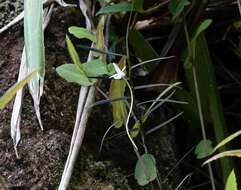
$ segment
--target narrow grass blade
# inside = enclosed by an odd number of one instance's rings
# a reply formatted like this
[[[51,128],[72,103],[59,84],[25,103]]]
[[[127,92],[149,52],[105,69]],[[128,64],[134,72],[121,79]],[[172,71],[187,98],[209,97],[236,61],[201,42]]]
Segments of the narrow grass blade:
[[[149,88],[160,87],[167,87],[171,85],[171,84],[156,83],[154,84],[150,84],[144,85],[136,86],[132,89],[137,90]]]
[[[17,92],[19,90],[23,88],[28,82],[32,80],[32,78],[36,75],[37,71],[36,70],[31,73],[25,78],[19,82],[17,83],[8,90],[7,91],[0,99],[0,109],[6,108],[5,107],[13,98]]]
[[[98,53],[105,54],[109,56],[114,56],[121,57],[125,56],[125,55],[112,52],[102,50],[95,48],[90,47],[85,45],[80,45],[80,44],[75,47],[80,48],[84,50],[91,51]]]
[[[227,143],[229,142],[240,135],[241,135],[241,130],[240,130],[236,132],[226,138],[219,143],[214,149],[214,151],[215,151],[226,144]]]
[[[14,103],[13,108],[11,120],[11,137],[13,141],[14,145],[15,152],[17,157],[18,157],[17,146],[21,138],[20,125],[21,118],[22,102],[23,97],[24,93],[24,87],[17,92]],[[25,47],[23,50],[21,62],[18,79],[18,82],[22,80],[26,75],[27,71],[26,66],[26,62]]]
[[[147,117],[153,112],[165,103],[167,101],[159,101],[160,99],[157,100],[152,103],[155,103],[156,104],[150,111]],[[166,100],[170,99],[175,93],[175,90],[171,92],[165,99]]]
[[[241,157],[241,149],[236,149],[238,150],[233,150],[222,152],[218,154],[215,155],[203,163],[203,165],[204,165],[220,158],[229,157]]]
[[[175,100],[171,99],[159,99],[158,101],[154,99],[152,100],[150,100],[142,102],[136,104],[136,106],[140,106],[144,104],[155,102],[155,101],[160,102],[164,102],[178,104],[188,104],[188,102]]]
[[[146,120],[148,115],[149,115],[152,109],[161,98],[168,92],[182,83],[178,82],[177,82],[171,85],[161,92],[157,98],[155,99],[158,101],[153,102],[144,115],[144,120]]]
[[[160,62],[161,60],[165,60],[169,59],[174,58],[174,56],[171,56],[167,57],[161,57],[149,60],[145,61],[144,61],[135,65],[134,65],[130,68],[131,70],[144,65],[147,64],[154,63],[156,66],[156,62]]]
[[[126,96],[122,97],[110,98],[103,100],[101,100],[96,102],[89,106],[92,107],[97,106],[110,103],[117,101],[124,101],[130,98],[128,97],[124,97]]]
[[[183,112],[182,112],[178,114],[164,122],[159,125],[154,127],[146,132],[146,135],[150,134],[157,130],[158,130],[163,127],[165,126],[177,118],[183,114]]]
[[[42,123],[40,115],[40,99],[42,95],[43,91],[43,87],[45,70],[44,44],[43,29],[43,9],[42,0],[24,0],[24,35],[26,55],[27,69],[28,73],[34,70],[38,70],[37,74],[29,83],[29,89],[33,99],[34,103],[35,110],[41,129],[43,129]]]
[[[116,123],[113,123],[106,131],[103,136],[101,142],[101,144],[99,149],[99,153],[101,153],[104,141],[108,133],[112,128],[116,126]]]

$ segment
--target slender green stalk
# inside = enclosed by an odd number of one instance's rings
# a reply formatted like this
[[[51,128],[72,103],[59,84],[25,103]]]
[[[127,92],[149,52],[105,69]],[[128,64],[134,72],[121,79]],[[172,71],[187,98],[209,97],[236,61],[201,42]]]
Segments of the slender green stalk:
[[[135,151],[136,153],[138,150],[138,148],[135,143],[131,136],[129,131],[129,127],[128,127],[131,115],[133,108],[134,100],[133,91],[130,84],[126,78],[123,78],[123,79],[127,85],[129,89],[130,93],[130,100],[131,98],[130,106],[128,114],[126,121],[125,128],[126,128],[126,132],[128,136],[128,137],[132,144]]]
[[[195,91],[197,103],[198,110],[200,122],[202,134],[203,140],[207,141],[206,131],[205,129],[203,113],[202,108],[200,95],[199,90],[196,73],[195,66],[195,65],[193,62],[192,68],[192,72],[194,81]],[[195,46],[191,44],[186,24],[184,24],[184,26],[186,38],[188,45],[189,55],[191,59],[191,61],[193,61],[195,56],[195,49],[192,47],[196,47]],[[213,190],[217,190],[216,189],[213,172],[211,164],[209,164],[208,167],[209,174],[212,188]],[[207,145],[205,142],[206,148],[205,148],[207,151]]]

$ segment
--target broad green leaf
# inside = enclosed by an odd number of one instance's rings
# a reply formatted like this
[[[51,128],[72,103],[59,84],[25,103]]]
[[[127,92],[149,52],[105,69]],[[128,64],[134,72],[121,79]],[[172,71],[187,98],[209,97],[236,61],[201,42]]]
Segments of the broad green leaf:
[[[120,3],[107,6],[100,9],[96,14],[97,16],[101,14],[117,13],[120,12],[128,12],[132,11],[141,12],[143,11],[142,7],[136,2],[135,3],[135,7],[134,4],[126,2],[122,2],[124,3]]]
[[[130,31],[129,35],[129,39],[130,43],[134,50],[136,55],[143,61],[151,60],[159,57],[159,56],[155,50],[153,48],[150,43],[146,40],[145,39],[142,34],[138,31],[134,29]],[[146,64],[145,67],[149,70],[154,69],[156,64],[151,63],[153,64]]]
[[[73,62],[79,70],[83,72],[83,66],[80,61],[78,54],[73,44],[69,38],[67,34],[66,36],[66,40],[68,51]]]
[[[143,154],[138,161],[136,165],[134,174],[135,176],[136,181],[137,179],[138,184],[142,186],[146,185],[150,182],[156,179],[157,178],[157,174],[156,163],[154,156],[151,154]]]
[[[25,78],[19,82],[17,83],[8,90],[7,91],[0,99],[0,109],[6,108],[4,107],[10,102],[17,92],[19,90],[25,86],[36,74],[37,72],[36,70],[31,73]]]
[[[241,157],[241,149],[236,149],[238,150],[232,150],[223,152],[215,155],[203,163],[203,165],[204,165],[218,159],[226,157]]]
[[[238,190],[237,185],[236,176],[234,171],[233,169],[229,176],[226,183],[225,188],[225,190]]]
[[[69,26],[69,30],[68,28],[70,34],[74,35],[75,37],[81,39],[85,38],[88,39],[93,42],[96,42],[96,36],[91,32],[85,28],[81,27],[71,26],[70,28]]]
[[[116,123],[116,128],[120,128],[126,120],[127,114],[127,110],[126,105],[124,101],[114,101],[116,102],[112,102],[112,108],[114,123]],[[121,97],[123,97],[125,92],[126,84],[124,80],[113,80],[111,81],[110,90],[110,97],[111,99]],[[121,69],[125,67],[126,63],[126,59],[124,56],[120,61],[118,65],[120,68]]]
[[[213,152],[212,142],[209,140],[203,140],[201,141],[200,141],[198,145],[197,145],[195,149],[195,153],[198,159],[201,159],[206,157],[212,154]]]
[[[111,62],[110,64],[107,64],[107,69],[110,75],[112,75],[116,73],[114,66]]]
[[[226,138],[219,143],[214,149],[215,152],[218,148],[219,148],[223,146],[227,143],[229,142],[240,135],[241,135],[241,130],[240,130],[236,132]]]
[[[193,39],[192,37],[192,42],[196,40],[199,35],[203,32],[211,25],[212,21],[211,19],[207,19],[202,22],[200,24],[194,34]]]
[[[94,84],[95,80],[89,80],[85,73],[80,71],[76,66],[77,65],[71,64],[65,64],[60,66],[56,68],[56,70],[59,75],[63,78],[69,82],[73,82],[83,86],[89,86]]]
[[[99,59],[95,59],[97,60],[92,60],[83,64],[83,68],[85,72],[88,77],[97,77],[102,75],[109,74],[109,71],[107,70],[107,66],[104,62]]]
[[[190,4],[189,0],[171,0],[169,4],[169,11],[171,12],[172,16],[172,21],[174,21],[183,11],[185,7],[186,6],[190,5]]]

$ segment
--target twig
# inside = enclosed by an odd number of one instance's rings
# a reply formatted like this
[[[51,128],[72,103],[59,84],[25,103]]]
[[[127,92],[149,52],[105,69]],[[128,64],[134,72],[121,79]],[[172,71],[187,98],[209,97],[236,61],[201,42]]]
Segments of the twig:
[[[80,108],[78,113],[76,114],[80,116],[76,121],[74,132],[72,138],[70,149],[70,150],[67,161],[65,167],[62,177],[61,182],[58,189],[61,190],[66,190],[68,186],[74,167],[75,162],[77,158],[84,136],[87,122],[91,109],[88,105],[92,104],[92,103],[94,99],[94,91],[95,91],[94,87],[82,87],[80,93],[79,104]],[[83,102],[83,99],[81,99],[86,97]]]
[[[84,137],[87,121],[91,110],[91,106],[89,105],[92,105],[94,100],[95,88],[94,86],[90,87],[81,87],[79,98],[78,106],[75,125],[73,133],[69,152],[68,156],[62,176],[60,184],[58,190],[66,190],[70,181],[74,166],[76,160]],[[89,30],[93,29],[92,28],[92,23],[93,23],[91,19],[88,15],[88,7],[84,1],[85,0],[79,0],[79,5],[82,12],[85,18],[86,22],[86,28]],[[93,60],[93,55],[90,51],[88,58],[89,62],[92,58]]]

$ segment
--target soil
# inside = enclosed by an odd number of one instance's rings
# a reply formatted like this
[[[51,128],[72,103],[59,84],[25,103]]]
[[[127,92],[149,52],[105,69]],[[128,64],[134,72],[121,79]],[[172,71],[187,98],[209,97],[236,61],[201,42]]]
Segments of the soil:
[[[10,0],[12,1],[4,0],[0,0],[0,13],[1,11],[0,18],[0,27],[2,27],[8,23],[15,17],[23,10],[23,1],[21,0]]]
[[[16,159],[10,135],[10,121],[13,102],[10,103],[4,110],[0,110],[0,189],[4,189],[4,184],[10,189],[56,189],[60,181],[63,169],[67,156],[75,119],[75,114],[79,90],[79,86],[68,83],[62,79],[56,74],[55,69],[58,66],[69,61],[69,57],[65,45],[65,36],[68,27],[74,25],[82,25],[80,12],[75,9],[63,9],[59,7],[54,10],[51,22],[45,33],[46,59],[46,76],[44,90],[44,94],[41,100],[41,114],[43,121],[44,131],[40,131],[34,111],[31,98],[27,89],[25,94],[23,108],[21,126],[21,133],[22,139],[18,148],[20,159]],[[118,189],[122,190],[133,189],[143,189],[136,185],[133,175],[134,168],[137,160],[128,139],[124,136],[110,140],[106,140],[102,153],[99,155],[99,146],[103,135],[107,129],[111,122],[111,118],[110,105],[99,107],[93,109],[87,130],[85,139],[77,162],[69,189],[94,190],[107,190]],[[23,45],[23,30],[22,23],[12,28],[7,32],[1,35],[0,50],[0,96],[17,81],[18,72]],[[175,146],[174,135],[175,131],[173,125],[156,133],[146,142],[150,151],[156,156],[161,178],[164,179],[167,174],[177,161]],[[178,167],[173,174],[169,176],[165,184],[165,189],[174,189],[182,179]],[[9,21],[5,17],[0,17],[0,21],[4,24]],[[2,6],[7,4],[0,0],[0,11]],[[14,9],[14,17],[21,8]],[[81,59],[86,59],[86,53],[82,53]],[[165,114],[159,122],[165,119]]]

